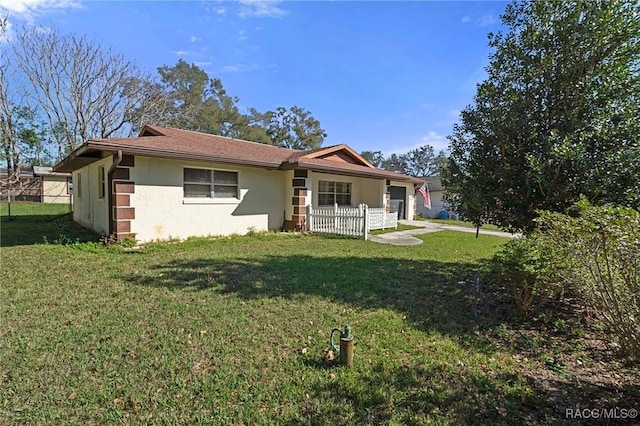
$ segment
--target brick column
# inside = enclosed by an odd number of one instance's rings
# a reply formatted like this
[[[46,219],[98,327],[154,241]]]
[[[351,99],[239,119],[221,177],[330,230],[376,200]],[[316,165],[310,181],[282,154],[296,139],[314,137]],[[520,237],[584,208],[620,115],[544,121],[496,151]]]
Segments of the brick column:
[[[306,222],[307,218],[307,198],[308,194],[307,183],[308,172],[305,170],[295,170],[292,182],[293,191],[292,206],[293,207],[292,220],[293,229],[301,231],[309,229]]]
[[[130,168],[134,167],[135,163],[134,157],[130,155],[124,155],[119,165],[113,172],[110,183],[112,191],[112,228],[111,232],[115,235],[117,240],[119,241],[125,238],[131,237],[135,238],[135,234],[131,232],[131,221],[135,219],[135,208],[131,206],[130,198],[130,194],[135,193],[135,183],[130,178]]]

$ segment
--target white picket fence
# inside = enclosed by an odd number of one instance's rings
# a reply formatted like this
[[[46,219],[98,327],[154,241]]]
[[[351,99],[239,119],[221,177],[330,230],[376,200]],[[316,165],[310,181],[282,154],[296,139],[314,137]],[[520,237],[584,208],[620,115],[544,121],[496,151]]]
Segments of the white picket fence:
[[[361,204],[357,207],[340,207],[336,204],[332,207],[311,207],[309,213],[309,230],[312,232],[329,233],[338,234],[356,237],[363,237],[366,241],[370,230],[392,228],[397,228],[397,212],[391,213],[387,213],[384,208],[370,208],[365,204]]]

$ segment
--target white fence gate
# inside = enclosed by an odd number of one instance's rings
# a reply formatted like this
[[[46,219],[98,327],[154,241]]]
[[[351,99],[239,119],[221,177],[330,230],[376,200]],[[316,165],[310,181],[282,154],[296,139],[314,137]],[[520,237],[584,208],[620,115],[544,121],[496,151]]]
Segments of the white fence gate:
[[[311,207],[309,214],[309,230],[313,232],[328,233],[338,234],[356,237],[363,237],[366,241],[370,230],[392,228],[397,228],[397,212],[393,213],[387,213],[384,208],[370,208],[365,204],[361,204],[357,207],[340,207],[336,204],[332,207]]]

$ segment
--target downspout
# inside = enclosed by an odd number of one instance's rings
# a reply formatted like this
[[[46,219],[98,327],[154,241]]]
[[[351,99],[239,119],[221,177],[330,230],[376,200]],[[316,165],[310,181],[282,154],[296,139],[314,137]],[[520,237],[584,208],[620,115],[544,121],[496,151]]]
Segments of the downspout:
[[[114,172],[121,162],[123,157],[122,151],[119,149],[115,155],[114,161],[110,167],[107,174],[108,193],[109,223],[109,236],[113,235],[115,230],[114,223],[114,214],[113,210],[114,206],[113,188],[112,177]]]

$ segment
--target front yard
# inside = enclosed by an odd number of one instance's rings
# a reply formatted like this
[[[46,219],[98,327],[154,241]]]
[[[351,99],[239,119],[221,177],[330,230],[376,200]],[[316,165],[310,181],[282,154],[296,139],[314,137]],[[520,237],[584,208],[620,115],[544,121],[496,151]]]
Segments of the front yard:
[[[0,424],[361,424],[382,423],[405,424],[523,424],[564,422],[567,410],[591,401],[589,408],[639,408],[639,369],[596,349],[588,337],[546,328],[528,329],[508,324],[499,289],[476,285],[474,276],[506,239],[450,231],[421,235],[426,243],[410,247],[381,245],[367,241],[314,235],[272,234],[147,245],[139,250],[124,250],[86,241],[93,237],[71,223],[69,216],[48,214],[2,219],[2,256],[0,298]],[[325,363],[330,330],[348,323],[353,328],[356,344],[353,370]]]

